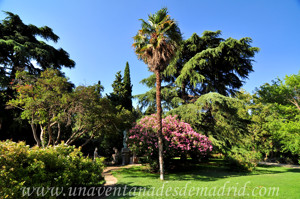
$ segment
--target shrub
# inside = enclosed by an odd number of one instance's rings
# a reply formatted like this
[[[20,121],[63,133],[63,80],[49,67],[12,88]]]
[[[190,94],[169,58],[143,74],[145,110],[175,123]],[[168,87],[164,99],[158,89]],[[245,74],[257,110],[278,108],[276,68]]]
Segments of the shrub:
[[[227,154],[226,159],[228,161],[229,165],[232,170],[245,171],[251,171],[256,168],[257,164],[261,158],[261,154],[259,152],[253,151],[249,151],[243,148],[239,148],[235,147]]]
[[[0,176],[0,198],[22,198],[22,187],[63,187],[65,188],[79,186],[94,186],[101,185],[105,182],[102,176],[103,164],[103,159],[98,159],[97,161],[93,161],[90,159],[83,156],[79,149],[72,146],[65,146],[63,143],[54,147],[42,148],[35,147],[30,148],[23,142],[16,143],[11,141],[2,141],[0,144],[0,165],[1,169]],[[30,198],[34,198],[33,194]]]
[[[174,116],[169,115],[162,120],[162,133],[164,137],[164,151],[163,151],[166,164],[172,157],[177,157],[188,154],[199,154],[200,156],[204,156],[213,149],[211,143],[206,136],[200,134],[194,131],[189,124],[179,120]],[[158,142],[157,133],[158,127],[157,122],[156,115],[152,114],[154,115],[143,117],[129,132],[129,146],[131,150],[135,151],[138,156],[146,156],[149,163],[154,168],[158,159]]]

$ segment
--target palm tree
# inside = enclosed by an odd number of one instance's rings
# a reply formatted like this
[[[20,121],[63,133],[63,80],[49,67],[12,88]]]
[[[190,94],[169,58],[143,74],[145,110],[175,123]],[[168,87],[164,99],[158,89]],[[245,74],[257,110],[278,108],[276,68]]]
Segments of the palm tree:
[[[141,28],[137,34],[134,38],[134,42],[133,46],[137,55],[139,59],[143,61],[147,64],[150,71],[155,73],[156,77],[156,101],[157,109],[158,131],[159,162],[160,172],[160,179],[164,181],[163,156],[163,146],[162,123],[161,93],[161,72],[163,72],[173,58],[176,52],[178,46],[182,39],[181,33],[174,19],[171,19],[168,13],[167,8],[163,8],[154,14],[148,15],[148,21],[140,19],[142,21]]]

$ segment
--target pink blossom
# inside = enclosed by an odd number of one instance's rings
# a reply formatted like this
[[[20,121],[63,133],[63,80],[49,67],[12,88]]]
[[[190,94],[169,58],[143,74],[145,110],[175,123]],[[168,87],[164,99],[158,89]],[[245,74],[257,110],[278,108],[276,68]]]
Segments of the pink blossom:
[[[166,155],[180,155],[181,152],[198,151],[203,155],[212,150],[212,146],[210,142],[207,137],[194,131],[190,125],[181,120],[181,121],[177,119],[177,116],[168,116],[161,121],[163,126],[162,131],[165,142],[164,153]],[[129,132],[129,145],[138,152],[142,153],[140,155],[152,156],[155,149],[157,155],[158,145],[158,140],[157,135],[158,123],[156,119],[156,115],[154,113],[153,115],[144,117],[139,121],[136,124]]]

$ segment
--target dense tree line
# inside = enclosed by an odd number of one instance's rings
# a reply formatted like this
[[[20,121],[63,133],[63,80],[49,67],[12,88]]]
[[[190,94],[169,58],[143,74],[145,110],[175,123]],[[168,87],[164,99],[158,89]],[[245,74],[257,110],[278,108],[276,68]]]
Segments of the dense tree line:
[[[299,159],[299,100],[299,78],[296,74],[281,80],[275,81],[272,85],[266,84],[262,86],[252,95],[240,90],[248,76],[253,70],[253,59],[259,48],[251,46],[252,39],[248,37],[237,39],[232,38],[224,39],[220,37],[222,31],[204,31],[201,37],[195,33],[189,38],[180,42],[173,57],[169,59],[168,64],[162,57],[167,58],[170,51],[158,48],[165,45],[156,43],[156,39],[163,42],[165,37],[160,35],[159,31],[164,31],[163,28],[169,26],[163,25],[165,17],[158,17],[155,22],[155,18],[162,10],[153,15],[149,15],[148,23],[142,20],[142,28],[134,39],[134,46],[139,58],[147,64],[153,72],[157,63],[160,71],[141,81],[151,89],[147,92],[136,96],[146,115],[157,112],[159,121],[159,116],[163,110],[164,115],[177,115],[192,126],[198,132],[208,136],[213,143],[215,152],[224,154],[228,160],[244,164],[253,166],[251,162],[260,160],[262,154],[268,160],[280,159],[283,161],[296,163]],[[148,34],[151,36],[143,36]]]
[[[102,154],[115,147],[122,148],[122,131],[131,127],[135,117],[132,112],[132,87],[130,77],[129,63],[126,63],[124,79],[119,89],[117,83],[112,84],[116,93],[111,94],[112,98],[101,95],[104,89],[100,82],[91,86],[80,86],[76,87],[65,76],[60,70],[63,67],[74,68],[75,62],[69,58],[68,53],[62,49],[56,49],[45,42],[50,41],[57,42],[59,38],[49,27],[38,27],[24,24],[18,15],[6,11],[7,16],[0,24],[0,44],[1,48],[0,55],[0,107],[1,111],[0,120],[1,139],[25,140],[30,144],[36,144],[41,147],[59,144],[62,140],[67,145],[75,144],[87,147],[87,143],[92,142],[94,147],[98,147],[102,150]],[[117,140],[112,143],[111,140]]]

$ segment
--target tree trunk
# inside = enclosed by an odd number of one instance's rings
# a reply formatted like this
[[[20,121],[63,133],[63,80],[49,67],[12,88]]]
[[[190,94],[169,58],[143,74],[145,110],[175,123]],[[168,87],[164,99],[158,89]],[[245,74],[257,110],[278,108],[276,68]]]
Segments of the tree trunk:
[[[55,143],[56,144],[54,145],[59,144],[60,137],[61,133],[60,123],[58,122],[57,126],[58,124],[58,132],[57,137]]]
[[[86,142],[82,144],[81,147],[85,146],[85,145],[91,141],[93,139],[94,135],[91,135],[91,137],[85,141]]]
[[[9,78],[9,83],[13,82],[15,80],[16,72],[17,71],[15,66],[13,64]],[[14,89],[13,89],[11,84],[10,83],[7,87],[7,93],[6,93],[9,99],[12,99],[14,95]]]
[[[181,88],[182,95],[182,99],[183,99],[185,104],[189,103],[188,102],[188,96],[185,90],[186,88],[186,84],[187,83],[183,82]]]
[[[292,98],[291,96],[292,100],[290,98],[289,101],[296,106],[299,111],[300,111],[300,106],[296,100],[294,98],[293,100],[293,96]]]
[[[80,133],[78,134],[77,135],[78,132],[73,133],[71,137],[67,140],[65,144],[68,145],[70,145],[72,143],[78,138],[82,135],[88,131],[84,130]]]
[[[161,78],[160,71],[158,70],[155,71],[156,79],[156,99],[157,111],[158,129],[158,139],[159,157],[159,161],[160,175],[160,179],[163,180],[164,180],[164,171],[163,152],[163,144],[162,125],[162,116],[161,97]]]
[[[52,141],[52,130],[50,124],[47,125],[49,126],[47,126],[49,138],[47,146],[50,146]]]
[[[36,126],[33,122],[30,124],[31,126],[34,138],[39,148],[41,146],[41,142],[37,135],[36,130],[37,127]]]
[[[40,136],[41,144],[43,148],[45,147],[45,143],[44,132],[44,127],[43,129],[42,125],[40,125],[41,131]]]

